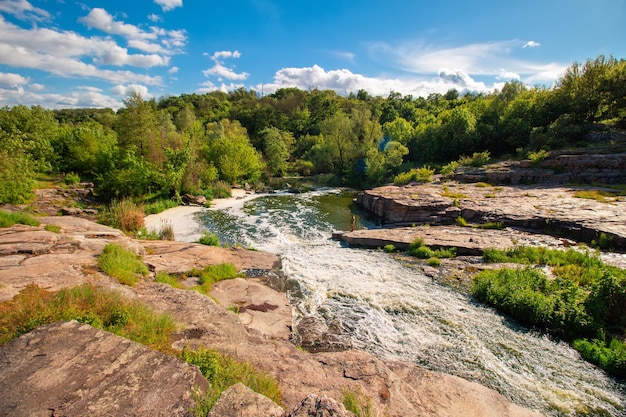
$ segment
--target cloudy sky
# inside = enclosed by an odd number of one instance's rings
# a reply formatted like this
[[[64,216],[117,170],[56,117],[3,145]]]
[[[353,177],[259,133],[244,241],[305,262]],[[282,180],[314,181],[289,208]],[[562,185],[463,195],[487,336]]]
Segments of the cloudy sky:
[[[409,0],[105,0],[0,0],[0,106],[20,104],[43,106],[47,108],[82,107],[109,107],[117,109],[131,90],[139,91],[146,98],[218,90],[228,91],[242,87],[267,94],[281,87],[332,89],[343,95],[363,89],[386,98],[391,91],[422,96],[455,88],[460,91],[492,91],[511,78],[532,85],[552,85],[567,66],[602,54],[626,58],[626,0],[529,0],[512,2],[500,0],[459,0],[435,1]]]

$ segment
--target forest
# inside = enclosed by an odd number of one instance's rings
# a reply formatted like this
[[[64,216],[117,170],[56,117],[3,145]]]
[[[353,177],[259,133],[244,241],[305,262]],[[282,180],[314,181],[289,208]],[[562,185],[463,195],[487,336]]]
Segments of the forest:
[[[529,153],[585,145],[584,136],[590,130],[626,127],[626,60],[601,55],[584,63],[573,63],[553,86],[527,86],[518,81],[507,82],[501,90],[486,94],[459,93],[455,90],[423,97],[404,96],[392,91],[387,98],[370,96],[364,89],[344,97],[331,90],[285,88],[268,95],[242,89],[226,93],[217,91],[205,94],[191,94],[147,99],[132,92],[118,111],[110,109],[68,109],[54,110],[20,105],[0,108],[0,203],[20,204],[30,200],[39,179],[61,174],[67,183],[89,181],[94,183],[96,196],[104,203],[126,198],[141,202],[163,199],[177,201],[186,193],[212,198],[221,185],[246,184],[255,189],[282,186],[285,177],[313,177],[319,182],[363,188],[380,185],[420,167],[435,171],[464,156],[481,153],[492,158],[526,157]]]

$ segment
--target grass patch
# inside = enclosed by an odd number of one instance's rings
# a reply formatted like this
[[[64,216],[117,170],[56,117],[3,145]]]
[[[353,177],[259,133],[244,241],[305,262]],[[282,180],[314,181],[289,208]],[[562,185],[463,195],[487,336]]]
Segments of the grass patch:
[[[50,292],[35,285],[29,285],[11,300],[0,303],[0,346],[25,333],[39,326],[59,321],[75,320],[129,339],[165,353],[171,353],[171,336],[176,329],[173,319],[167,315],[155,312],[141,303],[124,298],[118,293],[86,285],[54,292]]]
[[[38,226],[41,224],[33,216],[27,213],[21,212],[9,212],[4,210],[0,210],[0,228],[4,228],[9,227],[15,224],[21,224],[33,226]]]
[[[486,222],[488,223],[481,224],[477,226],[478,228],[482,229],[501,230],[505,227],[503,222]]]
[[[527,156],[533,166],[537,166],[540,162],[546,159],[550,154],[549,152],[543,149],[542,149],[535,152],[528,152]]]
[[[460,199],[469,197],[465,194],[461,193],[456,193],[449,190],[449,187],[445,186],[443,186],[443,191],[442,196],[451,198],[456,199]]]
[[[60,233],[61,231],[61,227],[57,225],[50,224],[46,224],[44,228],[47,232],[48,231],[55,233]]]
[[[191,288],[191,289],[206,295],[209,293],[214,283],[223,280],[236,278],[244,275],[238,273],[236,267],[231,263],[223,263],[215,265],[209,265],[201,270],[195,268],[188,273],[188,276],[195,276],[199,278],[200,284]]]
[[[183,283],[175,276],[169,274],[163,271],[156,273],[155,280],[155,282],[162,283],[166,284],[174,288],[184,289],[185,287]]]
[[[98,266],[108,275],[117,279],[121,283],[126,285],[133,286],[139,281],[141,277],[148,274],[148,269],[138,256],[119,245],[108,243],[98,258]]]
[[[484,182],[478,182],[474,185],[477,187],[482,188],[491,187],[491,184]]]
[[[354,414],[358,417],[373,417],[377,415],[372,404],[371,398],[364,394],[360,388],[356,391],[345,388],[342,392],[342,403],[346,409]]]
[[[221,245],[219,238],[217,235],[209,231],[205,231],[202,236],[198,239],[197,243],[203,244],[204,245],[220,247]]]
[[[615,201],[615,198],[618,194],[614,192],[605,191],[593,190],[580,190],[573,193],[575,198],[589,199],[594,200],[600,202],[606,203]],[[610,197],[613,197],[613,199],[609,200]]]
[[[467,227],[469,226],[466,220],[462,216],[458,216],[455,220],[458,225],[463,227]]]
[[[423,183],[431,182],[435,171],[428,166],[423,166],[423,167],[411,169],[410,171],[401,173],[397,175],[394,179],[394,184],[400,185],[404,185],[414,181],[414,182]]]
[[[471,157],[467,156],[461,156],[458,161],[459,165],[466,166],[480,167],[487,164],[490,160],[490,153],[488,150],[483,152],[475,152]]]
[[[437,267],[441,265],[441,261],[440,259],[436,257],[432,257],[427,260],[427,264],[430,266]]]
[[[451,258],[456,256],[456,248],[443,248],[434,250],[424,244],[423,240],[420,238],[416,238],[408,247],[407,254],[421,259],[440,258]]]
[[[254,391],[267,397],[278,404],[282,404],[282,394],[276,380],[267,374],[257,370],[249,362],[239,362],[214,350],[209,350],[201,347],[194,350],[185,348],[181,353],[181,359],[198,367],[210,384],[205,395],[197,398],[200,403],[198,409],[205,415],[213,406],[223,391],[235,384],[240,382],[247,386]]]
[[[144,203],[143,208],[145,215],[157,214],[171,208],[178,207],[179,203],[171,199],[160,199],[148,203]]]

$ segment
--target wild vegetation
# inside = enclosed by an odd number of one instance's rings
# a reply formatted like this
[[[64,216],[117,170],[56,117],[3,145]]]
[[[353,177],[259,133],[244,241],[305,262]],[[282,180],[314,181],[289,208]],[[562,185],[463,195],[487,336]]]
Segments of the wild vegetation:
[[[580,144],[586,131],[626,123],[626,60],[603,56],[582,63],[574,63],[553,88],[529,87],[517,81],[507,82],[501,90],[486,94],[460,93],[455,90],[423,97],[404,96],[393,91],[385,98],[372,96],[362,90],[344,97],[330,91],[283,88],[268,96],[241,89],[228,93],[216,92],[145,99],[135,92],[129,95],[120,109],[81,109],[47,110],[40,107],[15,106],[0,108],[0,203],[23,203],[30,200],[37,175],[63,172],[66,182],[93,181],[98,198],[107,203],[113,200],[131,199],[135,202],[172,201],[175,205],[185,193],[215,198],[226,185],[245,182],[259,189],[276,177],[317,175],[337,184],[371,186],[390,181],[428,181],[433,172],[449,173],[461,165],[478,165],[505,155],[525,154],[535,163],[546,157],[549,150]]]
[[[549,332],[571,342],[584,358],[619,377],[626,378],[626,284],[626,270],[605,265],[595,254],[572,249],[565,251],[544,248],[519,247],[509,250],[487,249],[484,254],[485,262],[513,262],[529,265],[518,269],[507,268],[483,271],[476,276],[470,290],[474,297],[510,315],[520,322]],[[551,276],[534,265],[546,265],[551,267]]]

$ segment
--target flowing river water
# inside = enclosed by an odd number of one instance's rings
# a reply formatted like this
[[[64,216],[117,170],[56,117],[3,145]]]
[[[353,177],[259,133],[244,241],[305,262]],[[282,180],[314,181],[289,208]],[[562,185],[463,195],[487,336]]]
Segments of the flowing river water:
[[[285,277],[298,282],[300,290],[289,294],[295,318],[313,315],[323,318],[349,336],[353,346],[384,358],[398,359],[415,363],[429,369],[456,375],[492,388],[519,405],[536,410],[548,416],[572,416],[576,415],[625,416],[626,392],[624,385],[581,359],[577,353],[566,344],[520,326],[489,308],[476,303],[468,296],[434,281],[400,259],[382,251],[348,248],[330,239],[332,231],[350,229],[353,194],[337,190],[326,190],[299,194],[274,194],[235,204],[226,209],[210,210],[202,214],[202,221],[209,230],[219,235],[223,243],[237,244],[279,254],[282,260]],[[362,213],[358,213],[357,227],[375,227]]]

